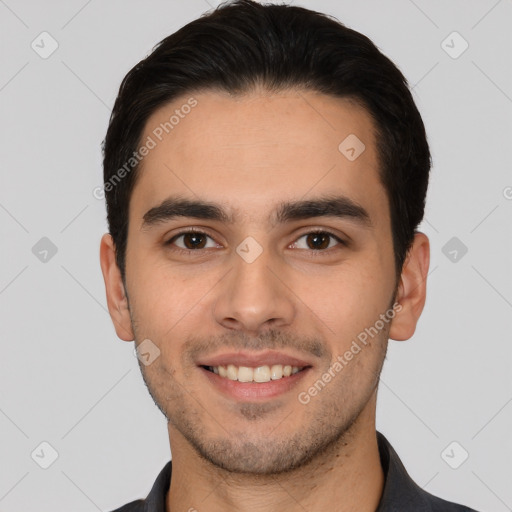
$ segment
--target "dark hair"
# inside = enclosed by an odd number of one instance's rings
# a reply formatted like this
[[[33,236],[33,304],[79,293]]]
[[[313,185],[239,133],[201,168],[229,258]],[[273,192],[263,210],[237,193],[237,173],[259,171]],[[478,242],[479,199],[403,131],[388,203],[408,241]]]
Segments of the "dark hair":
[[[271,92],[291,88],[308,89],[336,97],[350,98],[363,105],[374,121],[380,165],[380,178],[388,196],[395,257],[395,266],[398,279],[417,227],[423,218],[431,159],[423,122],[409,90],[406,79],[393,63],[365,36],[346,27],[334,18],[300,7],[281,5],[262,5],[250,0],[238,0],[222,5],[214,11],[191,22],[156,45],[151,54],[133,67],[122,81],[102,147],[108,224],[116,249],[116,260],[124,280],[130,197],[137,179],[139,167],[132,157],[139,146],[146,122],[155,111],[179,96],[204,89],[219,89],[234,94],[242,94],[262,85]],[[129,160],[133,169],[127,168]]]

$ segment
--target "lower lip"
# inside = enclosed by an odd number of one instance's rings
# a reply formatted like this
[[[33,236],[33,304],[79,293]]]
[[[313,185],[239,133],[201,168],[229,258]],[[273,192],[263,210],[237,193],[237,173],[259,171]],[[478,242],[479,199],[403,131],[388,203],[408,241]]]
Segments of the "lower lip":
[[[290,376],[262,383],[250,382],[246,383],[232,380],[218,375],[202,367],[198,367],[214,386],[224,394],[232,398],[242,401],[264,399],[276,397],[289,391],[300,383],[310,369],[309,367]]]

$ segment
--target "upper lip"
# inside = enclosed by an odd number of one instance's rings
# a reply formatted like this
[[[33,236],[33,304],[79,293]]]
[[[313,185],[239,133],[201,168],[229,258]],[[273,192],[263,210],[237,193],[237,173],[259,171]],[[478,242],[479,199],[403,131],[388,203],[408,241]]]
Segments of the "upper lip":
[[[277,365],[303,367],[312,366],[311,363],[304,360],[282,352],[269,350],[262,352],[249,352],[245,351],[228,352],[202,358],[197,363],[198,366],[209,366],[213,367],[220,366],[228,366],[230,363],[236,366],[255,367]]]

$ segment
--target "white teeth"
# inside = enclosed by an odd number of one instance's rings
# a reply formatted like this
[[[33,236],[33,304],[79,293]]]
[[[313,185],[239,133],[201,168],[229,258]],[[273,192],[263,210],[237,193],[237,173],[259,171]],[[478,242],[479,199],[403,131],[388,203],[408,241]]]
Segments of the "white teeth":
[[[270,369],[269,366],[265,365],[254,369],[253,381],[257,382],[269,382],[271,379]]]
[[[241,382],[249,382],[253,381],[254,372],[252,368],[241,366],[238,369],[238,381]]]
[[[227,378],[231,380],[238,380],[238,369],[232,364],[231,364],[227,366]]]
[[[271,368],[271,379],[273,380],[277,380],[283,377],[283,369],[282,365],[273,365]]]
[[[288,377],[302,370],[304,368],[288,365],[278,365],[280,364],[270,366],[266,365],[254,368],[242,366],[238,367],[230,363],[228,366],[221,366],[209,367],[213,372],[221,377],[227,378],[231,380],[242,382],[251,382],[264,383],[273,380],[278,380],[284,377]]]

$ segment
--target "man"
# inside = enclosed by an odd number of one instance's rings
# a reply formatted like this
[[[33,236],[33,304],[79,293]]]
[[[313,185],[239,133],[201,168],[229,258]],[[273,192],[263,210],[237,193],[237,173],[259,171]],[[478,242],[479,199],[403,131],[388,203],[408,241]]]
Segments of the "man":
[[[167,37],[123,79],[104,143],[105,189],[110,233],[103,236],[100,254],[109,310],[119,338],[136,343],[142,373],[151,396],[167,419],[172,459],[160,473],[148,497],[122,507],[118,511],[211,511],[466,511],[471,509],[430,496],[410,479],[391,445],[375,428],[377,387],[389,340],[410,339],[424,305],[429,258],[429,239],[416,230],[423,216],[431,159],[423,124],[401,72],[366,37],[325,16],[299,7],[263,5],[247,0],[229,3]]]

